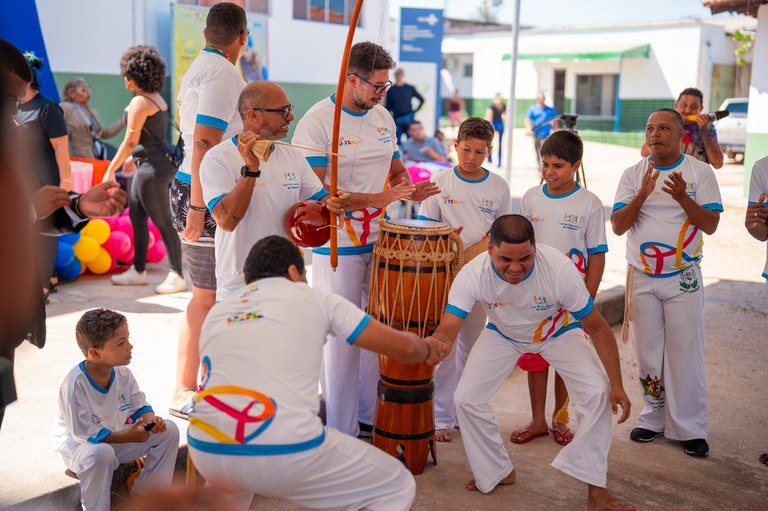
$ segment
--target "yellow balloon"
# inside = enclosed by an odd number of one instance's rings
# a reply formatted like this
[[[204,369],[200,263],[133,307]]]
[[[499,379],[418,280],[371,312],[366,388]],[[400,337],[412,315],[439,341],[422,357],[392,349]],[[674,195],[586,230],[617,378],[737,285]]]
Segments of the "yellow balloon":
[[[98,275],[106,273],[110,268],[112,263],[112,259],[109,253],[103,247],[99,247],[98,256],[92,261],[87,264],[88,269],[93,273]]]
[[[111,230],[109,225],[104,219],[93,219],[82,229],[82,235],[88,236],[92,238],[100,245],[104,244],[108,240]]]
[[[76,258],[82,262],[80,263],[88,263],[94,260],[98,257],[100,247],[96,240],[89,236],[81,235],[80,239],[73,247]]]

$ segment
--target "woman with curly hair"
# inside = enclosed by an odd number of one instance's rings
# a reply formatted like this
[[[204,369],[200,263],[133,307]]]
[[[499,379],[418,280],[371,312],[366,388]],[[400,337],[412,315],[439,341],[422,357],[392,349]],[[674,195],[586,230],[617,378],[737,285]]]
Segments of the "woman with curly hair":
[[[148,217],[152,220],[160,232],[168,253],[170,270],[164,282],[155,288],[155,293],[168,294],[186,290],[186,284],[182,275],[181,247],[179,238],[172,225],[168,194],[168,189],[176,170],[164,146],[169,119],[168,106],[161,96],[165,77],[165,64],[157,50],[150,46],[140,45],[129,48],[121,57],[120,68],[127,89],[136,94],[126,109],[126,134],[104,176],[103,181],[112,180],[117,169],[123,164],[123,175],[129,175],[135,173],[129,196],[130,217],[134,233],[134,264],[125,273],[111,277],[114,285],[144,285],[148,283],[145,269],[149,240]]]

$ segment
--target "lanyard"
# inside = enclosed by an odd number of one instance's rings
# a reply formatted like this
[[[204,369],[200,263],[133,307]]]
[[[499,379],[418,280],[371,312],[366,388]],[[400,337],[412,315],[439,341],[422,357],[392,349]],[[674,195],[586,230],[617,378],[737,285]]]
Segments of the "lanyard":
[[[218,54],[223,57],[227,59],[230,63],[234,65],[234,63],[232,59],[229,55],[229,54],[215,47],[210,45],[206,45],[203,49],[203,51],[205,51]]]

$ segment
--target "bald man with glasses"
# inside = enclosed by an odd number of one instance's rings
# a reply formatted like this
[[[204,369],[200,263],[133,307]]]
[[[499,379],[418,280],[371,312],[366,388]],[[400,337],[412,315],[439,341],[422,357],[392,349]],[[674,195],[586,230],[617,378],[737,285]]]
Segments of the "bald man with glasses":
[[[284,90],[275,83],[260,81],[248,84],[240,95],[237,108],[243,123],[243,132],[222,142],[206,153],[201,165],[201,181],[204,201],[217,223],[215,242],[216,260],[217,302],[243,286],[243,265],[253,243],[269,235],[285,236],[283,218],[292,205],[303,200],[314,199],[328,202],[328,193],[307,162],[303,153],[289,147],[276,145],[267,161],[260,161],[251,151],[258,140],[276,140],[286,137],[293,117],[293,109]],[[330,201],[330,207],[334,208],[334,201]]]

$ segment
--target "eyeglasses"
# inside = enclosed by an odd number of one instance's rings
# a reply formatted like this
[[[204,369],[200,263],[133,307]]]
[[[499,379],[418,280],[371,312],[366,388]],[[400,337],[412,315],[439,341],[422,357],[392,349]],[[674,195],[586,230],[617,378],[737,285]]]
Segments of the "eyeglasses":
[[[82,85],[84,86],[78,86],[76,90],[80,92],[89,92],[93,89],[91,87],[87,85]]]
[[[371,82],[360,75],[356,73],[350,73],[357,77],[364,82],[373,87],[374,94],[380,94],[388,90],[393,84],[393,82],[389,80],[383,85],[378,85]]]
[[[287,120],[294,110],[294,107],[290,104],[286,106],[279,108],[253,108],[250,110],[268,112],[281,113],[284,119]]]

